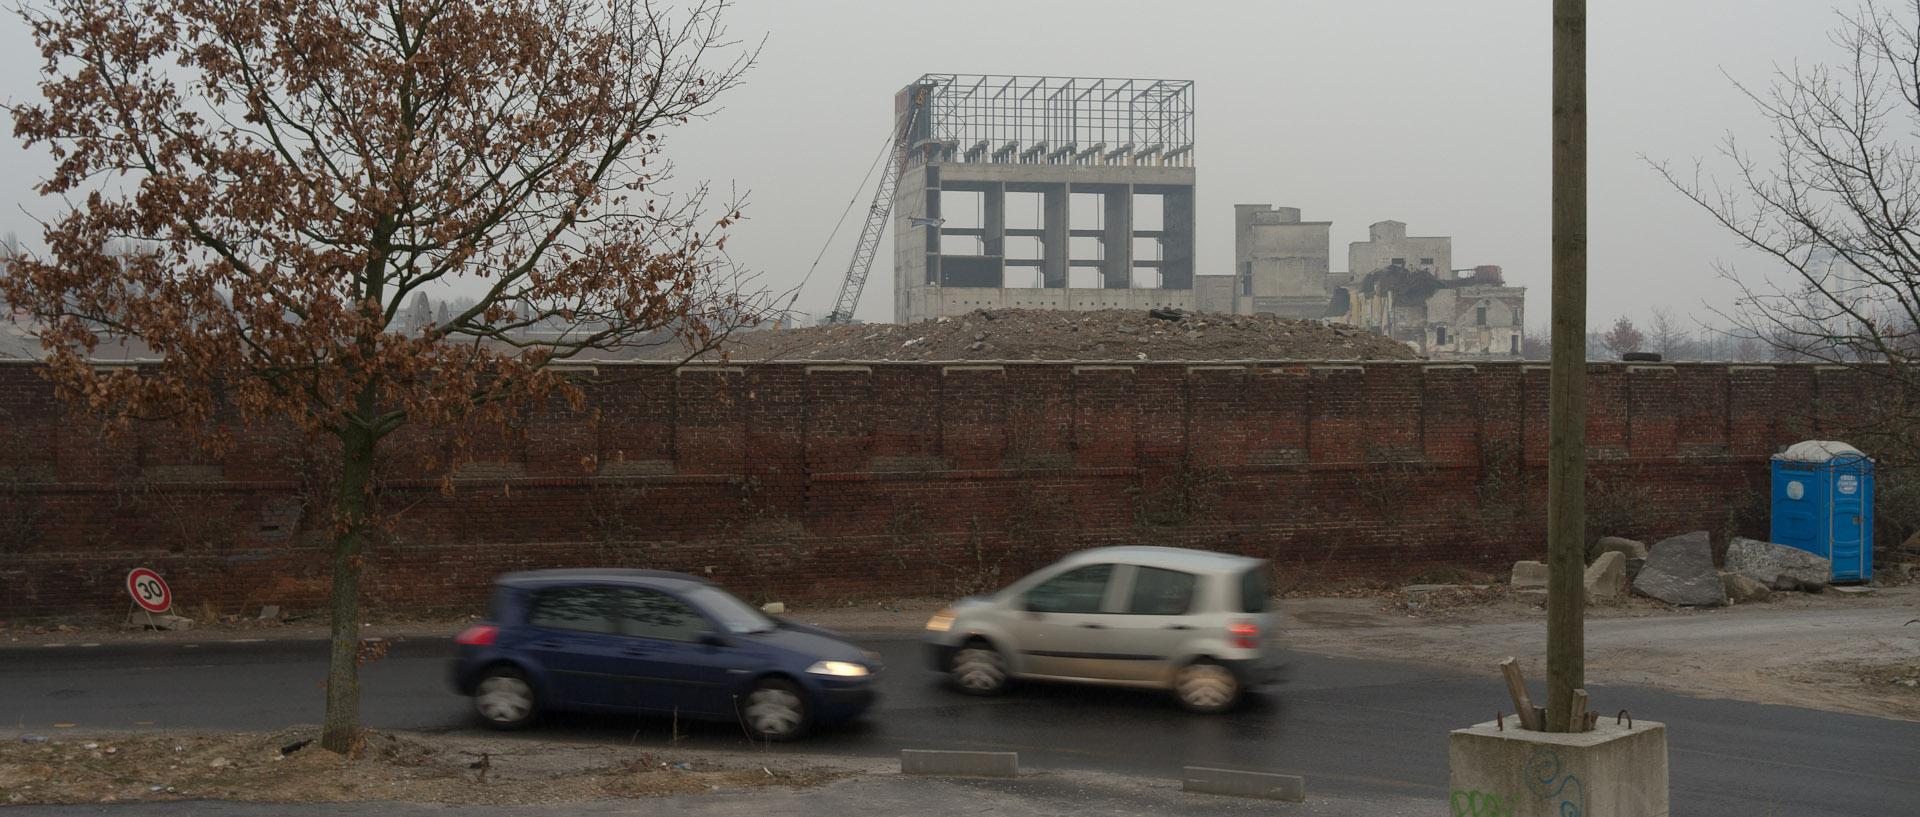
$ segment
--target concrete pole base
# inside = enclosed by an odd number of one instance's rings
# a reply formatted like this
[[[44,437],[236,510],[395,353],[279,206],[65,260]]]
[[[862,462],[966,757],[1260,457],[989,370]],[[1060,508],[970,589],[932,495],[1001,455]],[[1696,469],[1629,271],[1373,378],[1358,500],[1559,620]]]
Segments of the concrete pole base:
[[[1507,718],[1504,731],[1491,721],[1449,733],[1451,814],[1504,814],[1514,817],[1559,817],[1572,814],[1620,817],[1669,817],[1669,786],[1665,724],[1642,721],[1629,726],[1604,719],[1587,733],[1550,733],[1519,729],[1517,718]]]

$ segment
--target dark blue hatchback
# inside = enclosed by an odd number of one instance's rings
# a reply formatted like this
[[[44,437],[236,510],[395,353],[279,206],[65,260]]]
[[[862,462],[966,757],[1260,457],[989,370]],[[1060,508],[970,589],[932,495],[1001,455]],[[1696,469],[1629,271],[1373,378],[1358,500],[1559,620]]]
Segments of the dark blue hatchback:
[[[682,573],[627,569],[522,571],[498,577],[489,619],[459,634],[452,682],[459,692],[473,697],[476,712],[490,726],[506,730],[526,726],[542,709],[638,713],[739,721],[754,737],[784,741],[805,734],[811,727],[857,716],[871,705],[881,660],[838,632],[765,615],[706,579]]]

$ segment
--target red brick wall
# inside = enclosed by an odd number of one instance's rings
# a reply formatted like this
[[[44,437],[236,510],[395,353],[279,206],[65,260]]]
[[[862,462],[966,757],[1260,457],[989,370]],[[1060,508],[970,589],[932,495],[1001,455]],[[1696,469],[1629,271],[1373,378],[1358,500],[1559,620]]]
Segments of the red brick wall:
[[[1111,544],[1168,544],[1265,555],[1279,566],[1279,578],[1407,577],[1443,564],[1502,570],[1511,560],[1544,556],[1547,368],[1538,364],[925,364],[819,365],[791,363],[673,369],[644,364],[601,364],[633,379],[592,395],[598,421],[556,405],[528,415],[522,434],[484,440],[448,495],[435,465],[444,434],[409,428],[383,444],[384,504],[398,519],[370,556],[364,598],[383,610],[478,609],[492,575],[512,569],[588,565],[655,567],[710,575],[750,599],[947,595],[989,589],[1072,549]],[[132,566],[153,567],[170,581],[180,607],[235,613],[320,607],[327,583],[326,446],[280,429],[251,429],[220,459],[168,426],[139,426],[131,439],[104,440],[92,422],[65,414],[31,363],[0,364],[0,620],[119,612],[127,606],[123,577]],[[1858,374],[1817,366],[1589,364],[1590,513],[1614,533],[1652,537],[1695,529],[1765,535],[1766,456],[1819,430],[1799,420],[1816,400],[1860,395]]]

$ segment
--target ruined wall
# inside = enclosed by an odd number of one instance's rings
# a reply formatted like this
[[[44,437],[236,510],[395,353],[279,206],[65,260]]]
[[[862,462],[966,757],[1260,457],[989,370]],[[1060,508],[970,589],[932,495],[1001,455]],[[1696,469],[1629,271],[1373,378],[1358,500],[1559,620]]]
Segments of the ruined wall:
[[[478,610],[494,573],[524,568],[591,565],[667,568],[710,575],[750,599],[942,595],[990,589],[1069,550],[1108,544],[1170,544],[1271,557],[1281,586],[1298,577],[1408,576],[1437,565],[1498,566],[1543,555],[1547,368],[1523,363],[1201,364],[1076,365],[1069,363],[820,365],[788,363],[679,370],[635,363],[630,382],[595,394],[598,421],[557,409],[528,418],[521,437],[489,441],[447,494],[439,475],[421,463],[443,443],[434,429],[408,430],[385,448],[383,500],[399,519],[370,556],[365,597],[374,608]],[[322,605],[327,581],[326,452],[289,433],[253,430],[222,459],[209,457],[168,426],[142,426],[131,440],[104,441],[89,422],[66,417],[31,364],[0,366],[0,619],[124,612],[126,571],[147,565],[168,578],[181,607],[241,614],[266,603],[311,610]],[[1590,365],[1591,513],[1607,533],[1653,536],[1700,528],[1764,536],[1766,458],[1777,446],[1813,435],[1796,410],[1819,399],[1858,396],[1857,374],[1809,365]]]

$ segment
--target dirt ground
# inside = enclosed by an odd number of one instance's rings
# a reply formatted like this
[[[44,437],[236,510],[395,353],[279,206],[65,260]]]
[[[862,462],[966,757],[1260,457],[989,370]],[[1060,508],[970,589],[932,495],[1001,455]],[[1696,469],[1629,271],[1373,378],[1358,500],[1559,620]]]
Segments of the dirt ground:
[[[188,735],[61,736],[34,742],[12,740],[0,745],[0,805],[138,802],[215,799],[284,803],[366,801],[517,805],[689,794],[771,786],[810,787],[861,771],[843,761],[828,766],[790,756],[664,750],[629,747],[368,732],[365,748],[352,757],[317,748],[318,726],[300,726],[272,733],[227,733]]]
[[[399,801],[459,804],[530,804],[815,785],[851,775],[892,773],[885,762],[776,753],[732,753],[491,738],[371,732],[358,757],[342,757],[301,742],[318,736],[310,724],[271,733],[20,735],[0,742],[0,804],[121,802],[203,798],[272,802]],[[1588,609],[1586,670],[1589,683],[1650,685],[1705,696],[1920,721],[1920,622],[1920,583],[1869,587],[1870,592],[1774,593],[1768,602],[1713,609],[1678,608],[1640,597],[1599,603]],[[1295,652],[1421,662],[1498,676],[1497,662],[1514,655],[1530,679],[1544,678],[1545,611],[1540,601],[1492,584],[1295,593],[1279,600],[1287,644]],[[322,621],[264,622],[226,619],[202,622],[186,632],[129,631],[82,622],[40,626],[0,625],[0,641],[12,646],[175,640],[190,643],[243,638],[325,637]],[[914,635],[944,600],[915,598],[792,605],[788,617],[874,637]],[[385,620],[364,627],[369,639],[449,635],[466,622]],[[1596,710],[1612,712],[1602,694],[1592,702]],[[1506,701],[1489,700],[1489,714]]]
[[[1197,313],[1168,313],[1163,319],[1148,311],[1112,310],[1081,312],[1029,309],[982,309],[964,315],[908,324],[858,324],[808,327],[740,333],[727,340],[721,349],[732,361],[793,360],[917,361],[924,360],[1403,360],[1418,358],[1408,346],[1371,332],[1344,325],[1268,317]]]

